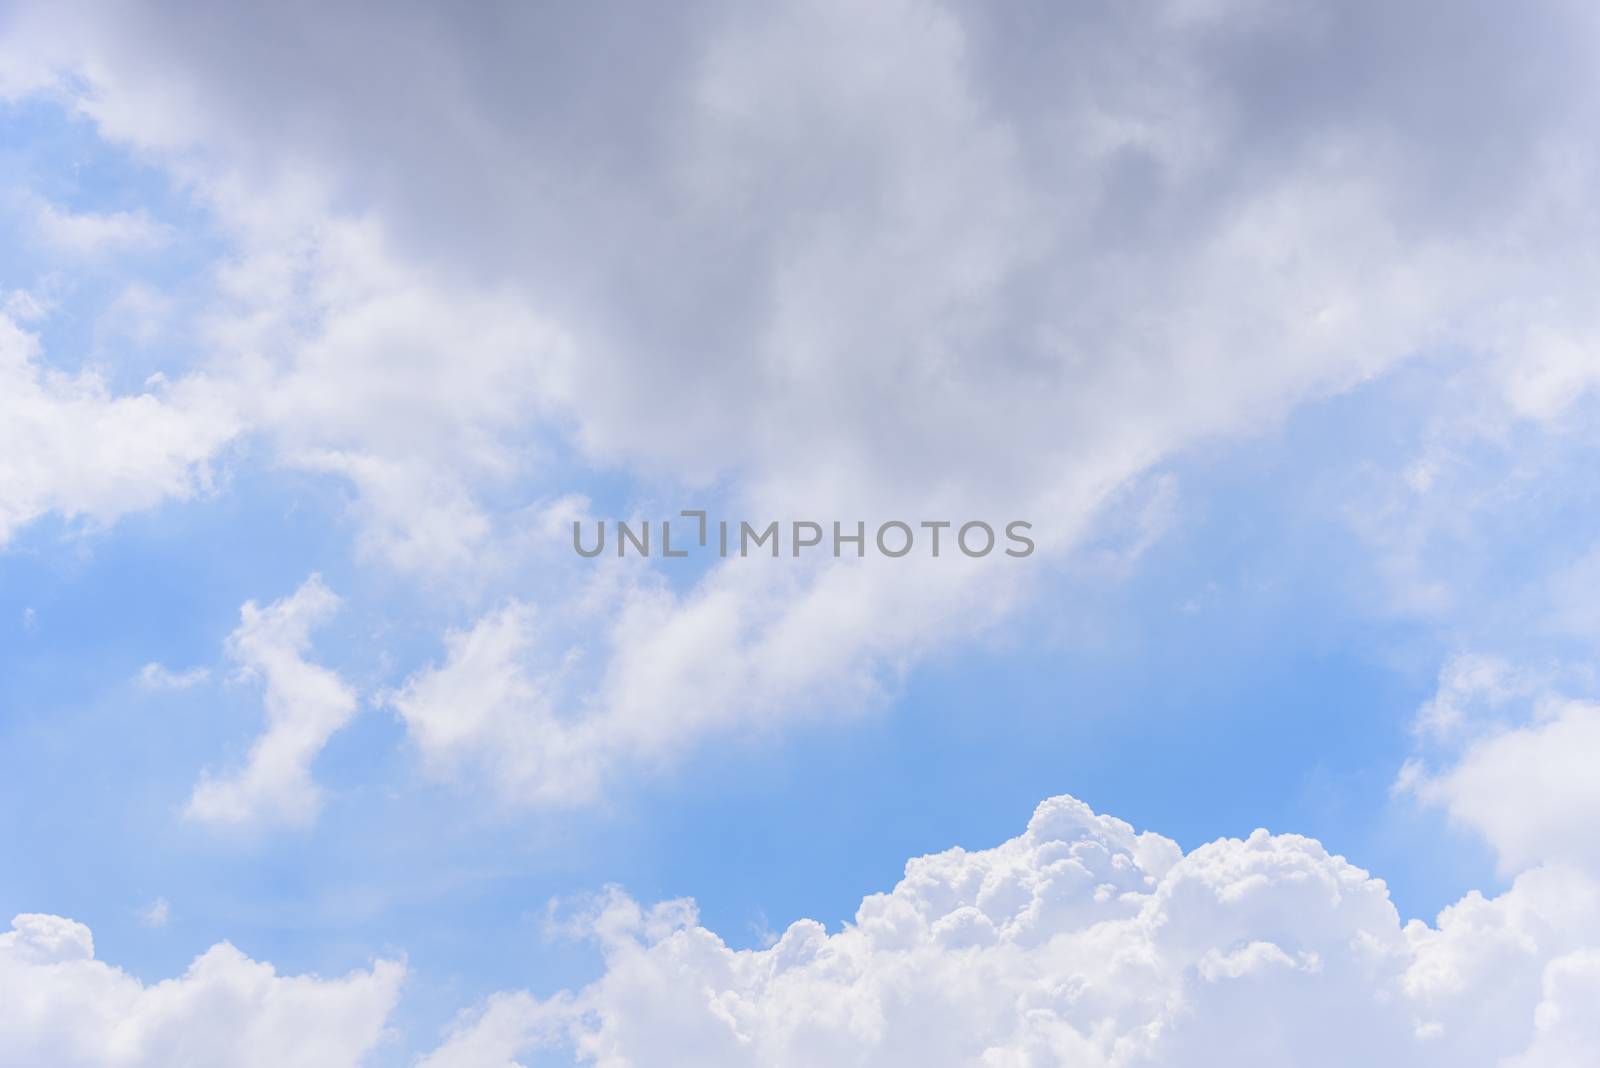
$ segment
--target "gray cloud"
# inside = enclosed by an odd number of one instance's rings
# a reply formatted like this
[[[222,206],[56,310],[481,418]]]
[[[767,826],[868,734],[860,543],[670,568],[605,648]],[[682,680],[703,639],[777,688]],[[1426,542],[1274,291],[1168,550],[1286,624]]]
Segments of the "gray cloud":
[[[105,7],[89,19],[37,8],[12,38],[80,73],[72,97],[101,127],[192,183],[239,248],[223,276],[233,302],[212,323],[217,378],[234,378],[240,419],[272,439],[286,462],[350,479],[372,550],[404,569],[460,572],[499,560],[546,619],[574,618],[613,578],[577,578],[565,589],[495,539],[527,513],[495,513],[494,489],[530,476],[552,498],[579,489],[532,445],[545,434],[640,479],[654,497],[700,489],[761,515],[1024,515],[1035,523],[1042,567],[1062,557],[1121,486],[1199,440],[1268,427],[1299,401],[1375,377],[1416,351],[1448,347],[1560,364],[1553,381],[1587,387],[1595,280],[1593,11],[1582,6],[1300,5],[1172,1],[978,9],[924,4],[814,5],[761,13],[712,4],[634,14],[484,4],[464,13],[417,5],[256,10]],[[602,661],[593,681],[562,701],[604,753],[671,748],[698,732],[818,706],[823,693],[872,694],[915,658],[993,621],[1029,587],[1032,575],[798,565],[781,576],[723,565],[682,594],[646,573],[575,637]],[[662,708],[688,708],[679,737],[661,738]],[[553,663],[504,664],[507,679],[549,676]]]

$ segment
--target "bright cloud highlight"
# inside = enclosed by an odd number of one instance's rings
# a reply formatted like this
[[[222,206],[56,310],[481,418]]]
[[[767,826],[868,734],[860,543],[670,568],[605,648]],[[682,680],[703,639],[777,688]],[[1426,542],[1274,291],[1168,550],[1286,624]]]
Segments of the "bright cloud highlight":
[[[796,922],[767,950],[735,950],[697,923],[691,901],[642,907],[618,891],[602,898],[579,924],[605,954],[605,976],[583,990],[544,1001],[516,993],[495,996],[423,1063],[428,1068],[501,1068],[545,1045],[569,1046],[585,1064],[742,1066],[873,1065],[1096,1066],[1324,1066],[1374,1065],[1578,1067],[1593,1029],[1581,1000],[1600,978],[1600,883],[1574,868],[1535,868],[1494,900],[1473,893],[1441,914],[1435,926],[1401,922],[1382,882],[1306,838],[1258,831],[1245,840],[1223,839],[1183,854],[1175,844],[1060,796],[1040,805],[1024,834],[990,850],[948,852],[912,860],[895,889],[864,899],[853,922],[832,933],[810,919]]]
[[[92,935],[85,925],[55,915],[25,914],[14,918],[9,932],[0,934],[0,1065],[11,1068],[185,1068],[282,1068],[285,1064],[318,1068],[356,1068],[379,1043],[405,971],[400,962],[384,961],[340,979],[278,975],[271,966],[252,960],[227,943],[216,945],[195,959],[182,976],[148,985],[95,957]]]

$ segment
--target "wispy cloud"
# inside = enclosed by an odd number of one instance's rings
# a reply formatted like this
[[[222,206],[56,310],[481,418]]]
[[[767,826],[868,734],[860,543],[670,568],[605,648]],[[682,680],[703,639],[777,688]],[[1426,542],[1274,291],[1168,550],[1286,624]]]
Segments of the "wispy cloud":
[[[134,250],[144,251],[157,249],[169,242],[172,236],[171,228],[154,220],[143,210],[102,213],[73,211],[45,201],[37,201],[32,212],[32,226],[35,237],[53,249],[76,257],[91,258]]]
[[[158,898],[138,911],[137,915],[141,924],[150,928],[161,928],[166,926],[170,919],[171,913],[169,902],[164,898]]]
[[[137,678],[141,686],[150,689],[186,690],[210,679],[210,669],[203,667],[197,667],[175,672],[156,662],[147,663],[140,671]]]

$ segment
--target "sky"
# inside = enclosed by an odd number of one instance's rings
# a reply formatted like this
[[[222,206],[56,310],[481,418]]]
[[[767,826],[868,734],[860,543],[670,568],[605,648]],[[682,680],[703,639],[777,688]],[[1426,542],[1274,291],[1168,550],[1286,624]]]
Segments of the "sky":
[[[1600,581],[1600,382],[1597,15],[1585,5],[1161,0],[984,8],[926,3],[531,7],[0,4],[0,800],[10,834],[0,873],[0,1066],[987,1065],[1423,1065],[1578,1068],[1600,1057],[1600,874],[1595,585]],[[682,521],[683,509],[785,530],[780,556],[578,556],[572,525]],[[906,557],[788,552],[790,523],[908,523],[920,538]],[[929,553],[920,522],[1030,522],[1029,555]]]

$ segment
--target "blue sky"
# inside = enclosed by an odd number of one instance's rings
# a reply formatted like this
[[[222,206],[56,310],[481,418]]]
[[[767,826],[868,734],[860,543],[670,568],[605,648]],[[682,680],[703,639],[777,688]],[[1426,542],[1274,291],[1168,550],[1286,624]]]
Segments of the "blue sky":
[[[1173,839],[1192,859],[1264,826],[1280,852],[1343,872],[1302,835],[1382,880],[1401,922],[1338,943],[1456,937],[1439,913],[1477,891],[1510,916],[1543,880],[1593,874],[1541,811],[1484,817],[1470,772],[1515,785],[1509,745],[1540,746],[1589,722],[1597,527],[1585,213],[1561,224],[1566,170],[1487,152],[1476,220],[1415,196],[1463,147],[1409,81],[1388,108],[1307,83],[1281,116],[1239,102],[1272,65],[1215,67],[1214,40],[1165,21],[1151,39],[1177,73],[1141,86],[1112,65],[1044,86],[1022,49],[1013,81],[991,66],[999,28],[944,12],[858,28],[843,14],[685,24],[684,53],[609,87],[564,70],[570,112],[539,97],[522,116],[474,78],[514,77],[493,33],[461,23],[438,46],[438,75],[394,90],[436,145],[414,146],[346,79],[389,62],[361,43],[272,98],[279,30],[350,42],[351,27],[213,25],[220,65],[181,28],[126,54],[111,13],[91,48],[42,16],[15,21],[48,70],[0,50],[0,307],[34,354],[8,355],[15,463],[0,481],[0,792],[14,840],[0,879],[0,916],[47,913],[92,929],[95,956],[149,987],[223,941],[286,975],[345,976],[403,958],[405,982],[341,1064],[562,1064],[627,1050],[652,1016],[623,993],[682,938],[708,931],[751,968],[803,917],[848,941],[864,897],[894,889],[910,859],[960,846],[981,865],[1057,794]],[[1037,559],[979,566],[733,567],[698,559],[609,568],[570,557],[569,519],[667,515],[694,505],[728,516],[1028,514],[1042,534]],[[311,708],[320,671],[355,695],[354,713],[237,818],[206,809],[196,783],[239,772],[263,733],[267,685]],[[1568,1064],[1525,1036],[1552,968],[1579,968],[1591,941],[1563,931],[1493,1043],[1475,1038],[1471,987],[1438,1013],[1449,1042]],[[602,917],[580,938],[551,932],[610,886],[643,905],[692,897],[697,920],[617,947]],[[251,675],[248,602],[272,612],[316,576],[339,600],[304,642],[275,638]],[[1582,103],[1538,115],[1575,174],[1594,162],[1580,123],[1592,79],[1561,71]],[[496,998],[521,989],[537,999],[498,1061],[446,1044],[489,1036]],[[694,83],[636,129],[581,125],[676,77]],[[534,1040],[566,997],[583,1004],[592,1049]],[[1562,36],[1556,21],[1524,40],[1469,39],[1511,69]],[[22,1053],[76,1063],[160,1063],[57,1050],[49,1033],[2,1030]],[[1290,944],[1267,908],[1216,947]],[[1243,20],[1223,36],[1263,62],[1280,28]],[[426,13],[393,14],[393,39],[430,56]],[[1551,809],[1581,819],[1589,800],[1555,773]],[[1400,30],[1367,11],[1339,30],[1369,43]],[[1155,910],[1170,865],[1129,858]],[[1145,31],[1109,16],[1077,28],[1125,45]],[[1430,734],[1426,711],[1455,701],[1470,727]],[[871,75],[874,33],[905,44],[887,75]],[[1480,90],[1513,115],[1528,99],[1511,81]],[[767,82],[783,66],[812,91],[798,103]],[[831,73],[802,44],[814,35],[842,49]],[[1539,865],[1513,861],[1508,838],[1539,842]],[[800,1047],[761,1046],[772,1063],[809,1063]],[[1186,70],[1218,78],[1183,106]],[[908,880],[918,910],[956,907]],[[1452,670],[1493,662],[1453,698]],[[1404,78],[1374,45],[1373,79]],[[1215,980],[1200,957],[1172,974]],[[866,95],[834,101],[831,79]]]
[[[1066,792],[1191,845],[1264,827],[1307,833],[1385,877],[1404,915],[1427,917],[1468,889],[1497,883],[1486,850],[1386,790],[1410,748],[1409,719],[1434,688],[1444,645],[1438,628],[1383,608],[1382,576],[1317,490],[1407,450],[1404,381],[1309,406],[1260,436],[1213,444],[1169,464],[1183,519],[1129,565],[1068,568],[1035,594],[1026,610],[972,647],[951,650],[912,670],[887,706],[776,737],[717,742],[659,781],[620,788],[598,814],[500,812],[411,781],[402,732],[386,712],[367,710],[316,762],[335,799],[315,834],[253,835],[242,841],[186,827],[178,816],[194,771],[236,752],[260,714],[255,687],[221,678],[182,692],[145,692],[136,681],[144,663],[215,668],[242,601],[275,599],[313,570],[365,612],[337,622],[319,646],[328,662],[378,688],[395,682],[393,662],[437,658],[436,644],[414,621],[428,609],[353,557],[338,486],[241,461],[222,490],[121,520],[109,531],[42,521],[5,557],[5,612],[16,630],[6,652],[8,788],[32,859],[5,887],[12,912],[44,904],[90,921],[107,956],[153,981],[180,968],[200,945],[226,938],[288,970],[346,971],[383,947],[401,946],[445,991],[418,990],[426,1019],[514,981],[553,990],[588,977],[593,953],[541,935],[544,903],[617,882],[644,899],[695,896],[709,925],[735,945],[752,945],[801,915],[843,922],[865,894],[894,883],[905,857],[1004,838],[1043,796]],[[150,931],[137,913],[159,897],[173,904],[170,924]],[[114,170],[101,203],[80,187],[86,209],[117,202]],[[408,886],[419,865],[435,877]]]

